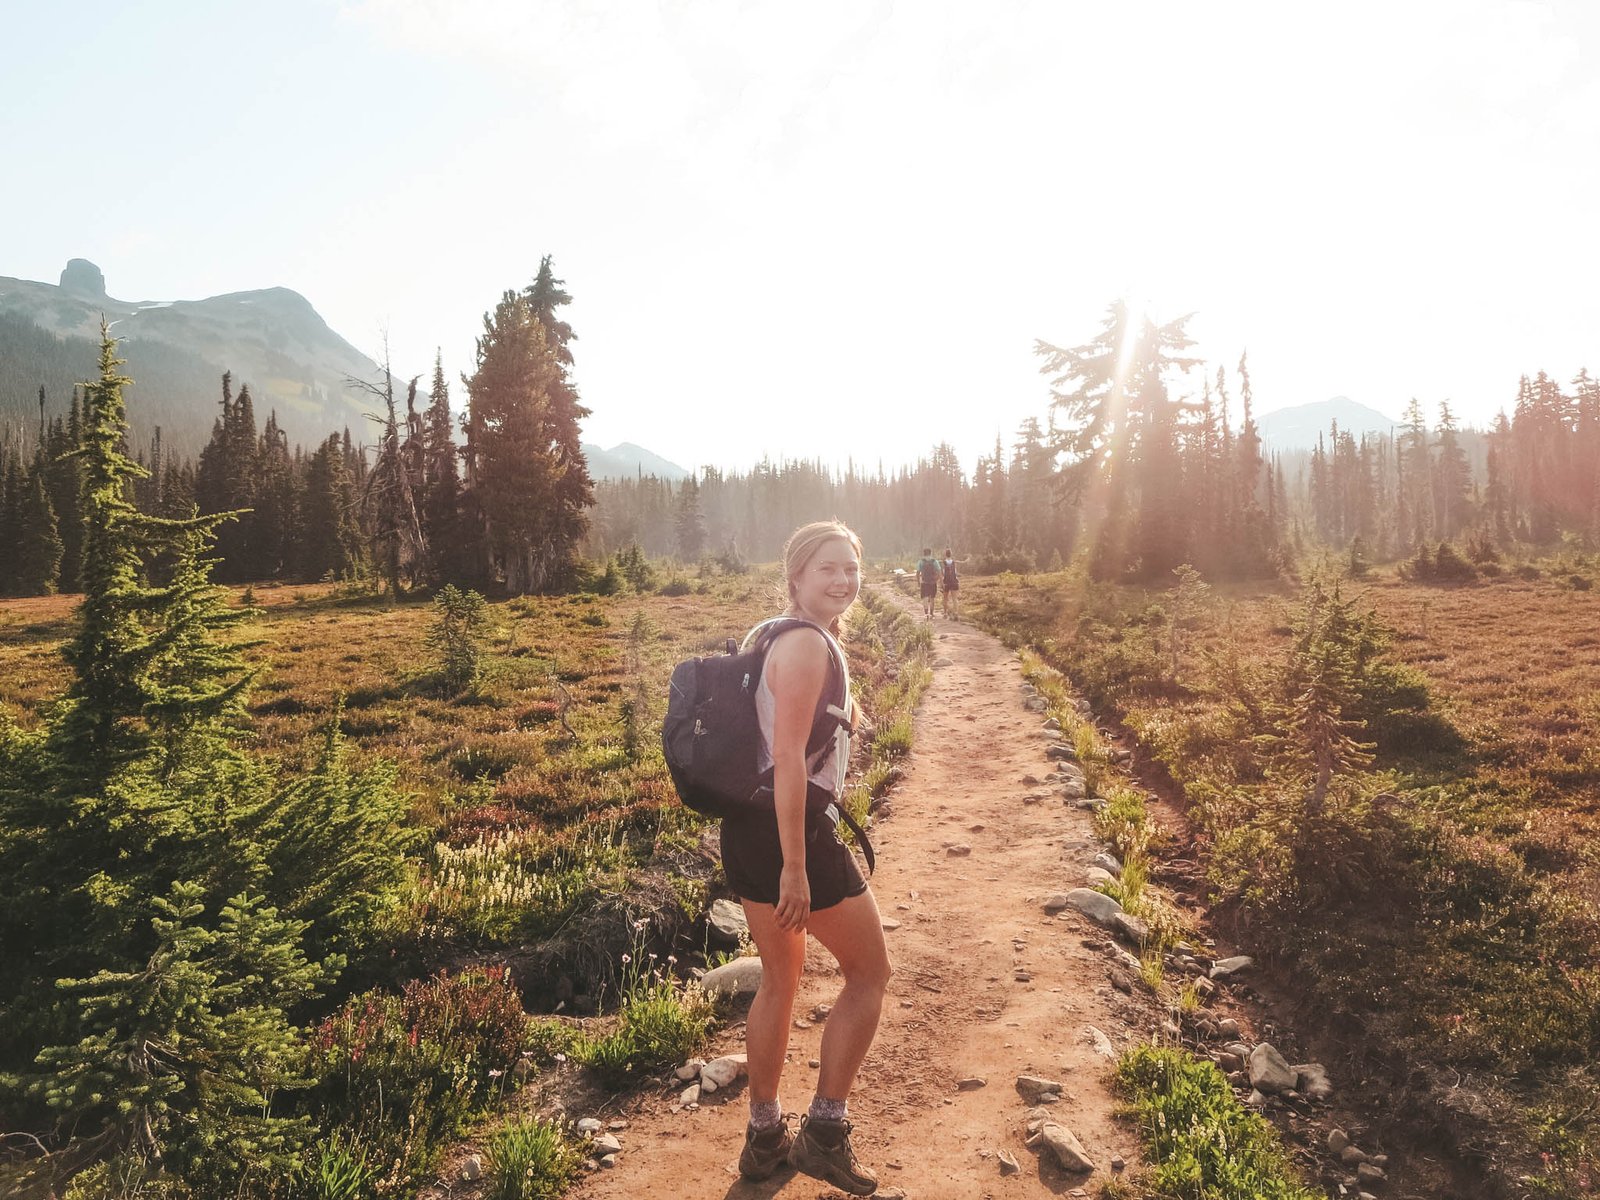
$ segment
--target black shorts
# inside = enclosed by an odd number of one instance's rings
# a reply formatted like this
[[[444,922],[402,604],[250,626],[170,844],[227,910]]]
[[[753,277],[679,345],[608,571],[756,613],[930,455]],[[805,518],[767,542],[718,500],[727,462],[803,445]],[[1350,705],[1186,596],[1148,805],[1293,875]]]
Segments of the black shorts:
[[[938,582],[925,582],[921,584],[921,596],[925,599],[930,599],[936,597],[938,593]]]
[[[725,875],[732,890],[742,899],[773,905],[777,904],[783,859],[775,809],[756,810],[724,818],[721,825],[721,851]],[[840,838],[836,823],[827,811],[807,814],[806,866],[813,912],[828,909],[846,899],[866,892],[868,885],[853,854]]]

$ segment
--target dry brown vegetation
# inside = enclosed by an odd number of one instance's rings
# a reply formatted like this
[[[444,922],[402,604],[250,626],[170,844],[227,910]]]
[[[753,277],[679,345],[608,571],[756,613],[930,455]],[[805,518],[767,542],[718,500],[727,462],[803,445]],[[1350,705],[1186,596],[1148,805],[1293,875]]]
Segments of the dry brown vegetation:
[[[1216,916],[1252,949],[1273,954],[1287,982],[1307,1000],[1305,1019],[1351,1051],[1349,1067],[1389,1085],[1382,1102],[1420,1114],[1486,1194],[1524,1175],[1518,1194],[1569,1195],[1593,1175],[1598,1135],[1591,1114],[1600,1088],[1591,1066],[1600,1043],[1598,956],[1600,855],[1592,848],[1600,786],[1600,598],[1563,571],[1505,575],[1454,588],[1427,586],[1387,573],[1337,581],[1340,595],[1385,626],[1375,674],[1364,685],[1360,737],[1377,751],[1371,765],[1339,776],[1326,814],[1307,814],[1301,785],[1276,771],[1266,748],[1284,720],[1283,678],[1305,624],[1304,588],[1283,583],[1218,585],[1182,641],[1173,673],[1169,591],[1088,582],[1076,573],[970,581],[969,611],[1014,644],[1033,644],[1090,696],[1104,716],[1122,721],[1180,790],[1210,879]]]

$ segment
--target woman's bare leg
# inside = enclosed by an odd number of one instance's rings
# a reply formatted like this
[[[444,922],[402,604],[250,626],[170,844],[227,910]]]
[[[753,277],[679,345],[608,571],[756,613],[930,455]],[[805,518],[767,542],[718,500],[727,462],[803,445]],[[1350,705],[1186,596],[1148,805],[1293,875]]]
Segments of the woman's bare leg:
[[[787,1047],[794,999],[804,962],[805,932],[778,928],[773,905],[746,900],[742,901],[750,931],[762,962],[762,979],[748,1014],[746,1025],[746,1049],[751,1103],[777,1100]]]
[[[845,982],[825,1024],[816,1094],[826,1099],[846,1100],[860,1066],[874,1038],[892,969],[887,953],[879,910],[870,891],[808,916],[808,929],[838,960]],[[754,1087],[754,1056],[752,1052],[752,1091]]]

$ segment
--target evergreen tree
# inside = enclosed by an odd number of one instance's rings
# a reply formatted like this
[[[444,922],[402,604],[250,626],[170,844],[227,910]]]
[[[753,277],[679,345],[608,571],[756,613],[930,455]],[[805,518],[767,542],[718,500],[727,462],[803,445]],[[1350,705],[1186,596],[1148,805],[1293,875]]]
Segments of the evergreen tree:
[[[263,580],[282,578],[291,571],[300,532],[298,482],[286,435],[278,425],[275,411],[270,414],[257,449],[255,512],[251,515],[253,533],[247,578]]]
[[[304,492],[300,570],[303,577],[311,579],[344,579],[359,571],[362,563],[361,536],[356,517],[355,483],[348,468],[350,456],[339,435],[334,434],[318,447],[308,461]]]
[[[369,517],[369,541],[373,562],[381,579],[388,582],[392,596],[399,596],[403,579],[414,584],[425,574],[428,557],[417,507],[412,470],[409,463],[421,446],[412,436],[415,413],[416,378],[411,379],[408,390],[406,434],[401,433],[390,370],[385,366],[383,383],[367,389],[384,401],[385,411],[377,457],[363,492],[363,510]]]
[[[572,302],[563,280],[554,278],[551,256],[543,256],[538,274],[526,292],[532,316],[542,325],[557,367],[556,378],[550,389],[550,436],[559,470],[553,482],[553,518],[548,536],[562,547],[550,581],[563,584],[569,576],[574,549],[587,530],[587,511],[593,504],[593,485],[581,447],[580,421],[590,413],[582,404],[571,376],[574,360],[571,345],[577,338],[570,324],[559,316],[559,310]]]
[[[101,1148],[132,1182],[167,1166],[182,1179],[229,1189],[251,1174],[266,1183],[286,1176],[298,1167],[298,1149],[311,1133],[308,1119],[271,1116],[269,1102],[275,1089],[304,1083],[297,1073],[304,1054],[284,1013],[316,993],[324,974],[296,946],[303,928],[243,893],[227,901],[214,932],[201,925],[203,887],[181,883],[153,901],[155,946],[140,968],[100,971],[85,979],[63,979],[59,986],[76,1010],[76,1040],[44,1049],[38,1057],[39,1071],[25,1082],[27,1092],[43,1100],[78,1137]]]
[[[19,591],[18,572],[21,542],[24,477],[15,436],[9,427],[0,427],[0,596],[15,594]]]
[[[63,652],[74,673],[64,713],[55,730],[61,760],[73,763],[91,787],[108,781],[118,768],[139,755],[149,744],[139,719],[151,695],[144,671],[152,652],[145,618],[160,594],[143,581],[144,555],[157,522],[139,513],[128,498],[134,481],[144,473],[122,450],[125,416],[122,388],[131,381],[116,371],[115,344],[103,328],[98,381],[90,386],[81,448],[84,520],[84,600],[79,611],[79,628]]]
[[[236,519],[218,528],[219,577],[237,582],[257,577],[255,508],[258,502],[258,461],[260,454],[252,399],[248,386],[242,387],[237,398],[233,397],[231,372],[222,376],[221,413],[214,423],[211,439],[201,453],[196,471],[195,498],[202,515],[234,514]]]
[[[55,514],[46,485],[46,472],[42,463],[37,463],[24,487],[23,498],[17,510],[17,532],[14,563],[14,591],[20,595],[38,595],[51,594],[57,591],[64,551]]]
[[[1054,449],[1067,457],[1059,476],[1067,495],[1090,504],[1089,518],[1099,523],[1092,566],[1101,577],[1126,571],[1133,561],[1132,526],[1139,518],[1140,486],[1150,486],[1164,498],[1167,485],[1155,473],[1170,464],[1177,420],[1163,379],[1168,370],[1187,370],[1196,361],[1180,356],[1192,343],[1184,329],[1187,316],[1159,327],[1147,319],[1136,319],[1120,301],[1111,307],[1098,335],[1085,345],[1067,349],[1038,340],[1034,352],[1044,360],[1040,370],[1051,377],[1052,411],[1063,419]],[[1152,547],[1182,544],[1169,528],[1172,514],[1164,499],[1153,518]],[[1154,430],[1151,454],[1144,453]]]
[[[462,552],[461,483],[449,404],[449,393],[442,366],[442,354],[436,354],[432,388],[423,428],[423,483],[420,514],[434,581],[448,581],[466,578],[469,569]]]
[[[1330,595],[1314,580],[1299,619],[1296,639],[1281,682],[1283,697],[1274,715],[1274,730],[1263,738],[1276,775],[1303,789],[1303,817],[1316,818],[1323,813],[1333,778],[1358,771],[1372,762],[1371,747],[1356,740],[1363,724],[1350,714],[1357,701],[1357,679],[1363,667],[1364,624],[1336,587]]]
[[[698,561],[705,550],[708,536],[704,514],[700,500],[700,488],[696,479],[691,477],[684,480],[679,490],[675,525],[678,555],[681,561],[691,563]]]
[[[579,443],[578,418],[586,414],[566,383],[559,345],[552,347],[544,325],[523,295],[509,291],[485,320],[484,334],[478,340],[477,369],[469,381],[469,467],[473,491],[493,561],[512,593],[536,591],[561,583],[569,576],[578,541],[586,529],[585,511],[593,498]]]
[[[1430,537],[1434,470],[1429,448],[1428,431],[1419,401],[1414,396],[1407,407],[1401,455],[1408,481],[1404,509],[1410,520],[1409,526],[1403,523],[1400,532],[1400,545],[1409,551],[1423,545]]]
[[[1441,401],[1435,461],[1435,501],[1436,529],[1441,539],[1448,540],[1457,537],[1468,524],[1471,516],[1471,473],[1466,455],[1460,444],[1454,418],[1447,401]]]
[[[74,389],[66,422],[53,421],[43,445],[42,471],[52,511],[55,515],[61,547],[58,581],[58,590],[70,593],[82,590],[81,567],[83,552],[82,471],[77,455],[82,443],[84,419],[83,406],[79,391]]]

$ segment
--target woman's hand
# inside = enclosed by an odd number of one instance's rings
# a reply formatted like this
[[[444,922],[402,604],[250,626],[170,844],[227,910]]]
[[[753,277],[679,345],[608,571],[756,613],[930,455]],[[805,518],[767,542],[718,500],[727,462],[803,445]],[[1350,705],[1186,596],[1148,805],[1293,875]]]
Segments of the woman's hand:
[[[775,909],[775,920],[780,929],[795,931],[804,931],[809,915],[811,898],[808,878],[804,863],[796,864],[785,863],[780,876],[778,902]]]

